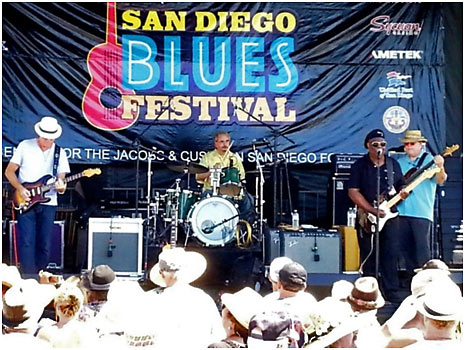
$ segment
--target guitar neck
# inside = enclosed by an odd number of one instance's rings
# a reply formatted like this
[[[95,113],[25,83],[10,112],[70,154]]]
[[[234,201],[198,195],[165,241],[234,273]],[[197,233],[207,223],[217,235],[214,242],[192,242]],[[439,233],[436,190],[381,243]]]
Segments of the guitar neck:
[[[70,176],[63,179],[63,183],[68,183],[78,179],[84,176],[84,172],[81,172]],[[53,183],[46,185],[42,186],[42,191],[44,192],[49,190],[53,187],[56,182],[55,180]]]
[[[108,2],[107,7],[107,21],[106,40],[107,42],[116,45],[117,41],[116,24],[116,3],[114,2]]]
[[[440,168],[435,168],[428,172],[424,172],[420,175],[415,178],[412,182],[407,185],[404,189],[407,193],[409,193],[417,186],[422,182],[427,179],[431,177],[431,174],[435,175],[434,174],[440,171]],[[392,198],[387,202],[387,208],[389,209],[398,204],[402,199],[400,195],[400,193],[398,193]]]

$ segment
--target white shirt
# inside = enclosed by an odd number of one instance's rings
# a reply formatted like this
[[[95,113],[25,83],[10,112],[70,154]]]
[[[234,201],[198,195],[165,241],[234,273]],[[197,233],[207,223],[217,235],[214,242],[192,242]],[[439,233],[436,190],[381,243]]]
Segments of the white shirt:
[[[28,182],[35,182],[45,175],[53,175],[53,168],[55,148],[55,142],[51,148],[45,151],[42,151],[37,143],[37,139],[33,139],[27,139],[20,142],[10,162],[19,165],[19,170],[18,179],[21,183]],[[57,174],[71,172],[65,151],[61,147],[57,170]],[[57,191],[53,188],[43,196],[52,199],[45,205],[57,205]]]
[[[173,286],[165,289],[160,295],[153,295],[150,313],[153,315],[153,325],[155,329],[155,339],[156,347],[160,349],[176,349],[180,348],[184,349],[205,348],[212,343],[220,341],[226,337],[225,331],[222,325],[222,319],[214,301],[209,295],[202,290],[186,284],[178,283]]]
[[[279,292],[274,292],[266,296],[264,300],[267,305],[267,309],[272,310],[281,310],[288,311],[292,315],[297,316],[301,321],[305,320],[314,307],[316,305],[317,301],[314,296],[309,293],[304,291],[299,291],[295,296],[291,297],[283,298],[279,298]]]

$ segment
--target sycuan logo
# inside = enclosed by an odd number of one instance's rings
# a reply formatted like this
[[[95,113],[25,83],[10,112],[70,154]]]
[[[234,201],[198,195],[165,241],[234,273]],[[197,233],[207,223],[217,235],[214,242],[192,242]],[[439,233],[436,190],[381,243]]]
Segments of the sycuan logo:
[[[418,60],[422,59],[423,54],[423,50],[373,50],[371,54],[374,59],[397,59],[401,60],[403,59]]]
[[[409,36],[413,35],[418,36],[422,29],[422,23],[406,23],[398,22],[400,23],[390,22],[390,16],[386,15],[382,15],[374,18],[370,21],[371,26],[369,29],[370,31],[377,32],[385,32],[386,35],[398,35]]]

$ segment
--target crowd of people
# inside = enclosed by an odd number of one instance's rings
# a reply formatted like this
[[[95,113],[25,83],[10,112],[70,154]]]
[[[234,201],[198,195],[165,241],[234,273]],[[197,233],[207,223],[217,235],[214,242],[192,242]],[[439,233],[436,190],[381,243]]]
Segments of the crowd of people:
[[[200,253],[178,248],[162,250],[148,277],[157,288],[143,290],[138,281],[117,277],[109,265],[100,265],[82,274],[62,280],[51,274],[41,272],[37,279],[32,278],[24,279],[16,267],[2,264],[2,343],[12,346],[24,345],[33,348],[92,348],[100,346],[111,346],[121,348],[143,347],[162,348],[282,348],[368,347],[373,348],[388,347],[427,348],[431,346],[453,348],[461,347],[463,302],[462,291],[452,280],[447,265],[439,260],[429,260],[412,278],[411,293],[400,305],[389,319],[382,321],[376,313],[386,304],[376,279],[370,276],[360,277],[353,283],[345,280],[334,282],[329,296],[318,301],[312,294],[312,286],[307,284],[307,272],[302,265],[286,257],[273,259],[267,276],[273,286],[271,291],[258,291],[246,286],[232,293],[223,293],[217,303],[206,291],[190,285],[206,271],[207,261]]]

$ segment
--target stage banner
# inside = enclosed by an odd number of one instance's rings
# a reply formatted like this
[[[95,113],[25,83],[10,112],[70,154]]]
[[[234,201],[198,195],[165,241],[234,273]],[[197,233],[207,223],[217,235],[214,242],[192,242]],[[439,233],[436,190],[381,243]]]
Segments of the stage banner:
[[[221,129],[230,132],[233,142],[232,150],[240,154],[246,163],[273,160],[273,155],[296,164],[326,163],[332,153],[364,153],[363,141],[366,134],[373,128],[383,128],[390,147],[400,146],[399,139],[407,128],[420,129],[427,138],[432,152],[439,153],[445,146],[443,24],[441,3],[221,3],[47,3],[3,2],[2,77],[2,161],[9,161],[16,145],[24,138],[34,137],[33,126],[44,115],[55,116],[63,126],[63,136],[57,141],[66,151],[72,163],[105,163],[151,159],[162,162],[181,160],[199,161],[204,152],[213,148],[213,135]]]

